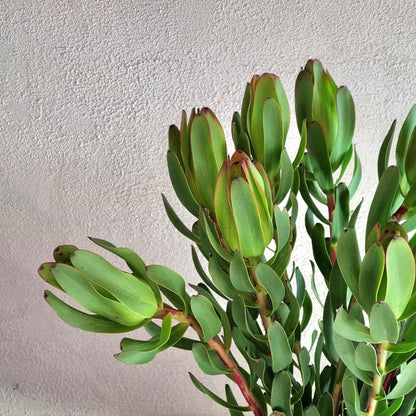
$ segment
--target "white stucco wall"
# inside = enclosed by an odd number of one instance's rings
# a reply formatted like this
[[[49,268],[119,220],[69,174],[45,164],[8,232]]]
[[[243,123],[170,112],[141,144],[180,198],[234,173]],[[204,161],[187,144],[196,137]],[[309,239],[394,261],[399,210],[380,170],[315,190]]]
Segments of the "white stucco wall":
[[[343,0],[300,1],[101,1],[35,1],[3,0],[0,5],[0,311],[0,414],[36,416],[221,415],[228,413],[195,390],[186,372],[192,371],[221,393],[223,379],[201,376],[189,353],[169,349],[145,367],[128,367],[111,358],[119,349],[120,335],[99,335],[82,332],[62,324],[42,298],[46,284],[36,275],[39,264],[52,259],[52,250],[59,244],[71,243],[83,248],[96,249],[86,236],[96,236],[136,250],[146,262],[166,265],[181,273],[190,282],[197,281],[190,255],[190,244],[172,228],[164,212],[160,195],[163,191],[186,220],[190,220],[171,191],[165,163],[168,125],[179,122],[181,110],[209,105],[224,125],[228,139],[232,112],[239,109],[245,85],[254,73],[275,72],[280,76],[293,110],[295,77],[308,58],[319,58],[338,84],[347,84],[355,100],[357,116],[355,143],[360,154],[365,177],[359,194],[369,200],[375,186],[377,149],[394,118],[401,123],[416,100],[416,4],[412,0],[347,2]],[[293,118],[288,141],[292,153],[299,141]],[[295,257],[303,259],[305,251],[300,240]]]

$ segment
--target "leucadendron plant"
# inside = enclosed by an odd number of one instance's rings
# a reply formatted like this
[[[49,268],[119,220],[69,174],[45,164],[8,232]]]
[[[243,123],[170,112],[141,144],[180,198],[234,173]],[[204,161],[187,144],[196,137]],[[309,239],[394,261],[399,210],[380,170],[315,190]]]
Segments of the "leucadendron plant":
[[[179,273],[160,265],[148,265],[134,252],[100,239],[90,240],[126,261],[126,271],[116,268],[99,255],[70,245],[59,246],[54,252],[54,262],[42,264],[38,272],[44,280],[73,299],[84,311],[73,308],[48,290],[44,297],[60,318],[74,327],[93,332],[124,333],[143,327],[150,336],[142,340],[143,332],[121,340],[121,351],[114,357],[127,364],[145,364],[169,347],[189,350],[203,373],[210,375],[225,375],[229,380],[223,398],[216,395],[194,375],[189,375],[196,388],[229,411],[231,416],[242,416],[245,411],[258,416],[414,415],[416,399],[416,295],[415,280],[416,224],[416,105],[412,108],[399,133],[396,149],[396,166],[388,166],[396,122],[392,125],[380,148],[377,167],[378,181],[367,215],[366,230],[355,231],[361,205],[350,205],[361,178],[361,164],[353,143],[355,112],[350,92],[345,86],[338,86],[319,61],[310,59],[297,78],[295,88],[295,107],[300,139],[297,155],[291,160],[285,147],[289,125],[289,104],[279,78],[271,74],[255,75],[245,90],[241,111],[232,116],[232,136],[236,148],[228,157],[223,129],[211,109],[192,110],[189,120],[183,111],[180,127],[170,126],[169,133],[168,167],[171,181],[179,200],[196,219],[189,227],[180,219],[164,196],[163,201],[168,216],[176,229],[192,241],[192,259],[202,282],[189,287]],[[291,263],[291,254],[295,248],[299,197],[307,204],[305,222],[314,255],[311,270],[301,270]],[[314,270],[319,271],[326,285],[326,293],[317,293]],[[310,322],[314,304],[323,317],[318,323]],[[238,403],[233,392],[240,389],[245,402]]]

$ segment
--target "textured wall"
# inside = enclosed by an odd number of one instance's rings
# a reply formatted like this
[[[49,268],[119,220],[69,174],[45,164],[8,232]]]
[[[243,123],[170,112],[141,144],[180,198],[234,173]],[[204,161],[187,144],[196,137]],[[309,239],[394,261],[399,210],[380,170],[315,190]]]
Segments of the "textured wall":
[[[87,236],[96,236],[137,250],[148,264],[157,263],[173,267],[191,282],[197,279],[190,260],[190,244],[175,231],[166,218],[159,193],[165,192],[175,206],[179,207],[169,183],[165,161],[168,125],[179,122],[180,110],[209,105],[224,125],[228,136],[232,112],[239,109],[245,84],[254,73],[277,72],[285,86],[292,109],[295,75],[308,58],[320,58],[337,83],[348,85],[355,99],[357,114],[355,141],[362,160],[365,177],[359,195],[371,196],[376,175],[376,150],[394,118],[401,123],[416,98],[415,2],[409,0],[349,2],[344,0],[248,1],[55,1],[3,0],[0,5],[0,91],[0,189],[1,195],[0,218],[0,411],[1,415],[55,416],[68,415],[92,416],[113,415],[221,415],[226,413],[193,389],[186,370],[200,374],[188,353],[169,350],[144,367],[129,367],[114,360],[111,355],[119,351],[119,336],[88,334],[69,327],[59,321],[41,297],[45,286],[35,271],[42,262],[50,260],[53,247],[67,242],[93,250]],[[298,142],[298,134],[292,121],[289,140],[292,154]],[[224,380],[210,379],[210,385],[218,391]],[[296,256],[304,261],[305,253],[301,240]],[[190,220],[182,209],[178,211]]]

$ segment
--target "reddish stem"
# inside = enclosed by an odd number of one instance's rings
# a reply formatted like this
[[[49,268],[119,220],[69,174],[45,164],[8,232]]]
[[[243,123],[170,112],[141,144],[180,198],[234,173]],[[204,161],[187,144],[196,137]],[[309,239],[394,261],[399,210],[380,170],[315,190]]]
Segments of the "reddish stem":
[[[248,404],[252,409],[255,416],[264,416],[260,406],[253,395],[244,377],[232,359],[228,354],[223,344],[217,338],[212,338],[206,343],[208,343],[228,369],[232,371],[232,375],[241,392],[245,398]],[[193,316],[189,315],[185,316],[184,312],[168,307],[159,307],[155,317],[161,319],[170,313],[173,318],[180,322],[189,324],[198,334],[202,339],[203,333],[201,327]]]

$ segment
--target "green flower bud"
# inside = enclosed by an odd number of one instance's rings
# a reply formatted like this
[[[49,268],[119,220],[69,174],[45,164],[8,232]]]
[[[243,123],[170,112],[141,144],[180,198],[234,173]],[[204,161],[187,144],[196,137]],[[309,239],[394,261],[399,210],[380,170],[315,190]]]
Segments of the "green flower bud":
[[[247,86],[243,102],[241,113],[241,126],[243,133],[247,135],[249,139],[252,154],[254,159],[262,164],[269,176],[273,176],[278,173],[279,165],[281,158],[281,153],[284,147],[289,126],[290,116],[288,101],[279,78],[275,75],[266,73],[260,76],[254,76],[251,81]],[[235,137],[234,141],[244,142],[244,141]]]
[[[193,110],[187,125],[185,111],[183,113],[180,131],[176,126],[171,126],[169,134],[170,161],[168,156],[169,170],[173,186],[179,198],[190,211],[195,214],[195,209],[189,208],[185,201],[191,198],[198,205],[208,209],[212,214],[214,210],[214,196],[216,179],[221,166],[227,155],[225,136],[221,125],[212,111],[206,107],[196,112]],[[179,165],[181,178],[185,180],[180,183],[172,172],[172,167],[175,163]],[[188,184],[185,190],[183,186],[184,181]],[[176,159],[172,160],[173,153]],[[175,174],[179,173],[176,168]],[[186,192],[191,195],[184,195]]]
[[[324,71],[321,62],[317,60],[309,60],[304,68],[299,74],[296,81],[295,94],[295,101],[297,122],[299,130],[301,133],[303,121],[306,119],[307,123],[315,122],[319,123],[325,137],[328,155],[331,165],[333,171],[339,167],[351,146],[355,125],[355,110],[353,101],[349,90],[344,86],[338,88],[328,72]]]
[[[88,315],[68,305],[50,293],[46,293],[48,302],[62,319],[70,325],[89,331],[98,332],[126,332],[137,328],[145,324],[157,311],[157,300],[154,292],[147,282],[133,275],[120,270],[95,253],[74,248],[70,257],[63,258],[64,262],[52,263],[47,263],[41,266],[39,273],[44,280],[67,294],[82,307],[95,315]]]
[[[273,212],[270,187],[265,170],[259,163],[252,163],[248,156],[242,151],[236,151],[230,159],[225,160],[218,175],[215,192],[215,210],[217,222],[223,238],[231,251],[240,250],[243,256],[247,258],[260,258],[273,236]]]

